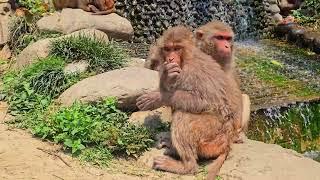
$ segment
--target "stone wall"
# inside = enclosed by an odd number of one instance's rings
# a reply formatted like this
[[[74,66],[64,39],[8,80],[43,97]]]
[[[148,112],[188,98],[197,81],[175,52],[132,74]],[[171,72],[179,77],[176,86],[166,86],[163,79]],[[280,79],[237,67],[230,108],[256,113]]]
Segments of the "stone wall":
[[[134,42],[151,42],[161,35],[162,32],[170,26],[182,24],[186,24],[194,28],[206,23],[214,19],[221,20],[233,26],[237,34],[237,38],[240,38],[257,35],[262,26],[263,27],[265,13],[261,13],[264,9],[261,2],[253,0],[172,0],[117,0],[117,8],[120,14],[130,20],[134,28],[135,34]]]

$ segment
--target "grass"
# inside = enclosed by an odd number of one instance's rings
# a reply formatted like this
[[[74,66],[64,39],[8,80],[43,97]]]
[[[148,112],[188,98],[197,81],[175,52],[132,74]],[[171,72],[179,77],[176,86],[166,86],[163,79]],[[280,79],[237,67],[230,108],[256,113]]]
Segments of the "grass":
[[[257,140],[269,143],[279,144],[283,147],[293,149],[299,152],[303,152],[311,150],[320,150],[320,133],[319,135],[320,127],[320,104],[313,104],[307,105],[300,104],[291,107],[285,110],[276,109],[272,113],[265,111],[267,117],[261,114],[254,117],[254,120],[251,121],[249,129],[248,136],[251,139]]]
[[[318,95],[320,92],[315,91],[312,87],[310,87],[305,83],[296,79],[291,79],[282,73],[285,68],[283,64],[279,61],[261,56],[261,57],[253,55],[254,56],[250,56],[242,57],[241,61],[239,61],[238,66],[243,69],[250,72],[255,74],[259,79],[274,87],[276,87],[278,92],[282,91],[284,92],[288,92],[292,95],[299,97],[305,97],[309,96]]]
[[[13,54],[16,55],[18,54],[25,48],[30,44],[44,38],[51,38],[58,37],[62,34],[61,33],[45,31],[41,31],[37,28],[36,23],[40,18],[40,16],[35,15],[33,16],[13,17],[13,18],[9,26],[9,33],[10,31],[8,44],[9,44],[11,50],[13,50]]]
[[[51,48],[50,54],[54,56],[60,57],[66,60],[68,63],[76,61],[84,60],[89,62],[89,71],[99,72],[98,73],[107,71],[121,68],[125,66],[127,57],[128,57],[125,51],[116,44],[116,42],[112,42],[106,43],[104,40],[85,36],[81,35],[77,37],[69,37],[57,40],[52,43]]]

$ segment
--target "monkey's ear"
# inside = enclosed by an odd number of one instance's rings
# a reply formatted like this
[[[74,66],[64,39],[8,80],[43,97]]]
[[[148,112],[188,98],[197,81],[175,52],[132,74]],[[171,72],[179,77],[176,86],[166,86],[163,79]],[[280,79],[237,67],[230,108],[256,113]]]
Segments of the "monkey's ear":
[[[203,37],[204,36],[204,32],[201,30],[196,30],[195,35],[196,39],[201,40]]]

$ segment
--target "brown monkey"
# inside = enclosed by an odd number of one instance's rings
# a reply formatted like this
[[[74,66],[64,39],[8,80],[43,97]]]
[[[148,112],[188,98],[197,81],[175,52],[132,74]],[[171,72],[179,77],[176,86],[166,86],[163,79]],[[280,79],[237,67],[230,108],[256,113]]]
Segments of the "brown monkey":
[[[61,10],[64,8],[79,8],[89,12],[95,12],[92,14],[99,15],[103,15],[109,14],[115,12],[115,5],[114,0],[53,0],[53,3],[56,10]]]
[[[241,103],[241,94],[240,89],[234,89],[229,86],[233,83],[230,79],[217,63],[208,55],[197,49],[193,40],[193,33],[183,26],[176,26],[165,31],[160,42],[158,42],[161,67],[160,74],[160,88],[161,98],[164,104],[171,106],[173,110],[173,118],[171,128],[171,132],[172,144],[181,160],[179,161],[167,156],[162,156],[155,158],[154,165],[155,169],[167,171],[182,174],[194,173],[197,169],[197,160],[200,158],[217,158],[212,165],[209,166],[209,172],[208,179],[214,179],[218,173],[230,150],[230,145],[234,136],[234,129],[233,122],[237,119],[241,118],[241,113],[237,109]]]
[[[195,30],[195,34],[197,42],[197,46],[204,52],[212,57],[219,63],[225,73],[230,76],[233,81],[234,88],[239,88],[240,80],[235,68],[233,45],[234,43],[234,32],[230,26],[220,21],[215,20],[204,25]],[[239,136],[244,136],[244,132],[247,128],[248,123],[250,116],[250,100],[248,95],[242,94],[243,104],[241,110],[243,115],[241,121],[235,123],[237,131],[239,134]],[[242,142],[241,137],[235,142]]]
[[[233,51],[233,43],[234,35],[233,31],[230,26],[226,24],[219,21],[214,21],[200,27],[196,31],[196,35],[197,45],[202,51],[211,56],[219,63],[223,70],[237,82],[232,84],[237,88],[240,82],[235,67]],[[140,96],[137,100],[137,105],[139,109],[144,110],[149,110],[160,107],[162,105],[161,102],[160,93],[156,91]],[[243,94],[243,105],[241,110],[243,115],[241,121],[235,122],[237,127],[237,131],[239,134],[239,136],[244,136],[244,131],[246,130],[247,126],[250,116],[250,100],[248,95]],[[159,56],[156,52],[156,42],[150,49],[149,56],[146,62],[146,67],[155,70],[159,70],[159,60]],[[241,143],[243,139],[240,138],[235,141]],[[167,144],[164,141],[163,144]]]

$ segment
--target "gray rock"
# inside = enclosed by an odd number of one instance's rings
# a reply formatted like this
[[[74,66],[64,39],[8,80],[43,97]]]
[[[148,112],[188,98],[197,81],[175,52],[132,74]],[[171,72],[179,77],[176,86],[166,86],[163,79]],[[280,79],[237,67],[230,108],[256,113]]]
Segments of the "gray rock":
[[[145,68],[133,67],[129,67],[112,71],[111,71],[87,78],[83,80],[72,86],[63,93],[61,95],[58,99],[58,102],[62,103],[62,105],[69,106],[77,100],[83,102],[87,102],[100,100],[103,98],[112,96],[118,98],[120,108],[127,109],[135,109],[136,98],[145,93],[157,89],[159,81],[158,73],[154,71]]]
[[[51,41],[58,40],[56,39],[63,38],[73,36],[77,36],[81,35],[91,37],[95,37],[98,39],[104,40],[104,41],[108,42],[108,36],[103,32],[98,30],[92,29],[82,29],[84,30],[77,31],[73,33],[63,36],[56,38],[51,38],[43,39],[31,44],[28,46],[17,56],[15,65],[14,66],[16,69],[20,69],[36,61],[40,58],[44,58],[48,56],[49,54]]]
[[[130,39],[133,34],[133,28],[128,20],[114,13],[107,15],[93,15],[89,12],[86,12],[80,9],[72,9],[66,8],[60,12],[56,12],[51,15],[42,18],[36,23],[40,30],[48,30],[52,31],[61,32],[65,34],[68,34],[81,29],[92,28],[100,30],[106,33],[109,37],[126,40]]]
[[[278,0],[268,0],[269,4],[278,4]]]
[[[282,15],[281,15],[278,13],[277,13],[272,16],[273,20],[277,23],[282,21],[283,19]]]
[[[84,72],[88,69],[89,65],[90,64],[86,61],[80,61],[72,63],[71,63],[67,65],[64,69],[64,73],[67,74],[80,73]]]
[[[272,13],[273,14],[280,13],[280,9],[278,5],[277,4],[274,4],[270,5],[267,9],[267,11]]]

